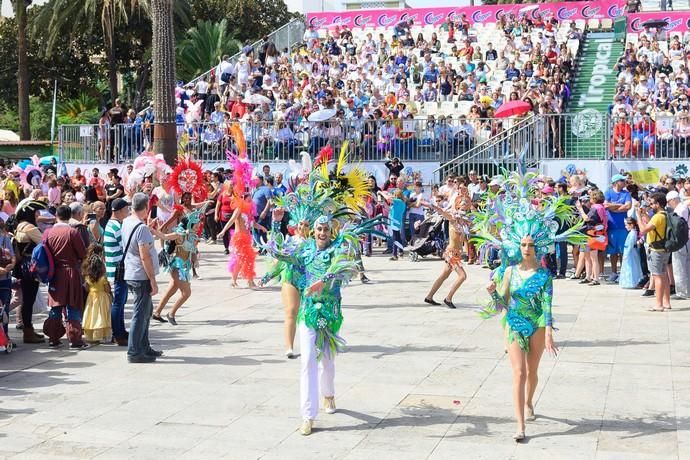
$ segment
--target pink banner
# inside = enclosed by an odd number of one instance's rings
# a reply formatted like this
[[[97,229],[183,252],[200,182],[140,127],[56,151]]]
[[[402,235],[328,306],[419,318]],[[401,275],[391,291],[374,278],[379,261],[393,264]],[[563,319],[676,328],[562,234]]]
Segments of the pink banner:
[[[690,27],[690,12],[688,11],[672,12],[654,12],[630,14],[628,18],[627,32],[638,33],[645,29],[644,28],[643,23],[652,20],[666,20],[669,24],[662,29],[668,32],[674,32],[681,33],[687,31]]]
[[[625,0],[614,1],[548,2],[537,5],[523,4],[458,7],[416,8],[402,10],[396,9],[382,9],[358,10],[335,12],[311,13],[307,14],[307,22],[317,28],[321,28],[335,25],[346,25],[350,28],[379,27],[391,27],[404,20],[413,19],[416,25],[440,25],[449,17],[457,21],[464,15],[470,23],[490,23],[495,22],[505,15],[511,14],[517,16],[525,14],[534,18],[539,14],[547,18],[554,17],[559,20],[616,18],[624,13]]]

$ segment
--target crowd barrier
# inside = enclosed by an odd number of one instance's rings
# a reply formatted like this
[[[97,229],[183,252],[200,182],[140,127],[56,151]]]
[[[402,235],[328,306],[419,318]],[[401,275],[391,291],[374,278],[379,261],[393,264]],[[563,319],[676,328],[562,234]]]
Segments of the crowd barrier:
[[[346,140],[352,158],[364,161],[376,161],[395,156],[405,161],[429,161],[445,163],[477,149],[486,151],[486,161],[513,153],[516,149],[512,140],[519,119],[471,119],[465,120],[429,117],[391,121],[373,120],[334,119],[324,122],[291,121],[283,122],[262,121],[240,123],[246,139],[248,154],[253,161],[285,161],[298,158],[305,151],[314,156],[327,144],[338,151]],[[645,125],[642,119],[611,120],[607,115],[585,116],[579,114],[530,115],[534,121],[521,127],[519,144],[523,145],[528,140],[540,159],[570,158],[575,159],[644,158],[687,158],[690,150],[690,117],[657,116],[652,125]],[[130,162],[152,142],[155,126],[122,124],[105,129],[94,125],[61,125],[58,134],[59,154],[62,161],[86,163]],[[178,140],[186,140],[184,147],[187,153],[203,161],[225,161],[227,152],[237,150],[227,125],[202,122],[177,126]]]

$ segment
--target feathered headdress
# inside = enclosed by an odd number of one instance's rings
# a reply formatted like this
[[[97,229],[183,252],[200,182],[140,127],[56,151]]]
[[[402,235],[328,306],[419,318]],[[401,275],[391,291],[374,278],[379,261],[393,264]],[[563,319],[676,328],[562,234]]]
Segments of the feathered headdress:
[[[331,149],[330,146],[323,147],[314,165],[319,165],[312,171],[311,180],[317,189],[328,189],[332,198],[337,202],[346,207],[354,211],[358,211],[364,208],[368,196],[371,194],[368,183],[368,172],[357,165],[352,165],[347,172],[345,169],[348,157],[348,142],[344,142],[341,148],[335,170],[329,171],[327,159],[332,158],[332,152],[329,154],[327,149]]]
[[[155,154],[150,151],[143,151],[136,159],[133,164],[133,169],[132,173],[128,175],[127,182],[129,188],[135,190],[143,183],[145,179],[150,177],[158,182],[162,182],[163,176],[165,172],[170,170],[170,168],[166,163],[162,154]]]
[[[229,151],[226,152],[227,158],[230,164],[230,168],[233,172],[232,179],[232,203],[233,207],[250,216],[254,216],[253,207],[253,203],[244,199],[244,195],[252,189],[254,184],[253,171],[253,166],[247,157],[245,137],[239,125],[235,123],[229,127],[236,146],[238,154],[234,154]]]
[[[573,244],[583,244],[586,240],[587,236],[580,232],[584,224],[583,220],[575,217],[572,206],[568,204],[568,197],[545,197],[535,204],[536,192],[534,185],[536,174],[528,172],[524,160],[527,146],[518,158],[518,170],[513,172],[504,171],[503,177],[507,178],[503,185],[504,191],[496,196],[493,202],[488,204],[485,208],[472,214],[475,237],[472,240],[480,246],[489,245],[502,251],[501,261],[503,266],[520,261],[520,241],[527,236],[533,237],[537,256],[542,257],[549,253],[553,244],[557,242],[567,242]],[[557,234],[564,223],[570,223],[569,228]]]
[[[179,158],[176,167],[174,168],[165,185],[168,189],[173,190],[176,194],[181,195],[184,193],[191,193],[196,202],[200,202],[205,200],[207,195],[207,190],[204,181],[203,172],[201,164],[188,157],[183,158]]]

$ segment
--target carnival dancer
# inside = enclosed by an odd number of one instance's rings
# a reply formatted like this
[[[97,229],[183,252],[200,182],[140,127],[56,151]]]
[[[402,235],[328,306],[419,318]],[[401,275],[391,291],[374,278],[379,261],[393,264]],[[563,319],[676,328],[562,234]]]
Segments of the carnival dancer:
[[[171,274],[171,282],[151,318],[160,322],[169,322],[172,326],[177,326],[176,314],[179,309],[191,296],[191,282],[194,256],[197,252],[197,247],[199,239],[199,231],[200,223],[205,211],[205,206],[200,209],[193,211],[182,219],[172,234],[162,234],[153,229],[154,236],[167,240],[165,251],[169,254],[170,259],[165,258],[164,268]],[[170,299],[179,290],[181,295],[174,304],[170,313],[166,314],[166,319],[161,318],[161,314]]]
[[[433,297],[443,284],[453,272],[457,273],[458,277],[451,287],[443,302],[450,309],[456,308],[453,302],[453,296],[466,280],[467,276],[462,264],[462,251],[469,228],[469,218],[467,211],[471,205],[471,199],[465,187],[462,193],[462,185],[450,200],[450,205],[447,210],[430,203],[428,205],[449,221],[449,243],[443,254],[445,265],[441,273],[432,286],[424,300],[425,304],[440,305]]]
[[[564,241],[578,245],[587,239],[580,231],[585,223],[580,219],[573,223],[572,205],[567,205],[567,197],[544,197],[537,206],[531,184],[536,176],[527,173],[522,154],[520,159],[518,172],[513,173],[505,184],[505,195],[499,195],[492,205],[473,215],[475,241],[481,246],[487,245],[501,250],[501,265],[492,275],[492,280],[487,289],[491,296],[491,302],[480,314],[487,319],[505,310],[503,322],[506,327],[506,345],[513,372],[513,398],[517,429],[514,439],[519,442],[525,439],[525,420],[535,420],[533,398],[538,381],[538,366],[544,350],[555,356],[558,350],[553,337],[552,301],[553,295],[552,275],[545,267],[544,258],[556,242]],[[556,235],[561,223],[569,219],[572,224],[568,230]]]
[[[334,359],[337,352],[345,342],[338,334],[343,321],[340,288],[357,272],[354,245],[359,244],[359,236],[367,231],[368,224],[338,233],[338,222],[333,216],[320,216],[313,225],[313,236],[300,244],[284,239],[280,233],[272,233],[265,247],[270,254],[305,273],[298,287],[301,295],[298,317],[302,368],[300,389],[301,409],[303,420],[300,431],[303,435],[310,435],[319,407],[319,388],[324,399],[325,411],[330,414],[336,412],[334,383],[335,375]]]
[[[287,237],[291,244],[301,244],[309,237],[312,226],[321,213],[330,209],[335,210],[336,205],[328,190],[316,191],[308,184],[301,184],[293,187],[294,191],[276,199],[276,209],[288,213],[288,233],[295,233]],[[284,326],[285,334],[286,356],[290,359],[296,358],[293,347],[296,330],[296,318],[300,301],[299,286],[303,285],[303,272],[289,263],[281,260],[275,260],[270,271],[260,280],[260,285],[264,285],[274,278],[281,278],[281,298],[285,313]],[[280,220],[273,222],[272,233],[281,233]]]
[[[202,165],[187,157],[181,157],[165,184],[168,189],[182,197],[182,206],[177,206],[172,216],[158,230],[154,224],[151,228],[153,235],[164,241],[164,248],[159,257],[159,261],[170,274],[172,281],[152,315],[152,319],[161,322],[168,322],[172,325],[177,325],[176,313],[184,303],[191,295],[191,281],[190,272],[194,274],[195,266],[197,262],[198,248],[201,227],[200,223],[208,204],[205,200],[207,191],[203,178]],[[170,298],[179,290],[181,294],[175,303],[170,313],[166,314],[167,320],[160,316]],[[176,221],[176,226],[173,232],[167,233],[168,229]],[[192,200],[199,200],[201,204],[194,204]]]
[[[238,287],[237,279],[240,276],[247,280],[250,288],[255,288],[256,286],[254,279],[256,275],[255,271],[256,251],[252,244],[252,236],[251,229],[256,229],[265,232],[269,232],[266,228],[256,222],[251,214],[243,212],[244,207],[237,207],[230,219],[218,235],[219,237],[223,237],[230,229],[234,224],[234,233],[231,239],[231,246],[230,257],[228,261],[228,269],[232,276],[232,285],[234,288]],[[251,194],[245,193],[242,199],[251,207]]]

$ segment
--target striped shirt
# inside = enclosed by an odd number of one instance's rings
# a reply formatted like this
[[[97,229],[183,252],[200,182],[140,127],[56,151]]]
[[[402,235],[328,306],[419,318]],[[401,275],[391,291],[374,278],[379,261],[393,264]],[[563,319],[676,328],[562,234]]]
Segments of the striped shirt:
[[[106,270],[106,274],[109,281],[113,284],[116,269],[123,256],[123,246],[121,232],[121,223],[114,219],[108,221],[105,229],[103,243],[104,247]]]

